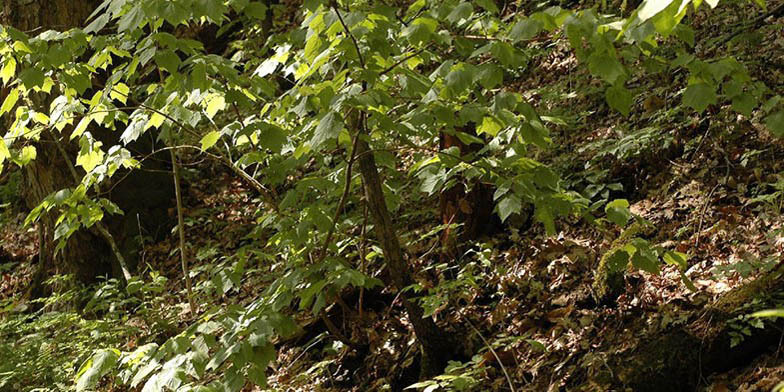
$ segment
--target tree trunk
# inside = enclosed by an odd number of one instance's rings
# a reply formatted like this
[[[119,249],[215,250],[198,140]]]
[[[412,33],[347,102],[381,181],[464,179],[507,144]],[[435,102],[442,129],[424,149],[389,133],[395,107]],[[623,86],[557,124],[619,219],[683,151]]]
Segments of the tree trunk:
[[[483,235],[492,233],[494,229],[500,226],[500,221],[493,213],[494,204],[493,199],[493,187],[474,179],[469,186],[460,183],[442,191],[439,196],[439,209],[442,225],[462,225],[460,229],[455,230],[448,226],[441,235],[441,262],[448,262],[458,257],[464,250],[462,244],[475,240]],[[461,156],[478,152],[482,146],[478,144],[465,145],[457,136],[441,132],[439,136],[439,148],[443,150],[452,147],[457,147]],[[460,131],[476,136],[475,127],[471,124]]]
[[[71,0],[67,1],[53,0],[2,0],[2,23],[29,33],[35,30],[41,32],[51,29],[63,31],[81,25],[100,2],[93,0]]]
[[[77,232],[70,238],[65,247],[55,257],[54,252],[54,221],[56,217],[51,214],[45,214],[39,224],[39,265],[28,293],[32,298],[44,294],[42,282],[53,268],[56,272],[73,273],[79,281],[88,282],[111,271],[109,264],[104,262],[110,253],[108,247],[101,239],[86,231]],[[98,3],[93,0],[2,0],[0,11],[0,23],[14,27],[31,35],[52,29],[61,31],[80,26]],[[28,208],[38,205],[43,198],[56,191],[74,186],[74,179],[60,153],[50,140],[36,144],[37,158],[24,168],[25,184],[23,195]]]
[[[593,376],[595,384],[607,386],[614,384],[630,388],[635,391],[695,391],[699,386],[701,381],[710,375],[746,365],[755,358],[767,351],[775,351],[779,345],[784,324],[780,319],[766,321],[766,329],[753,328],[741,320],[729,321],[736,317],[749,314],[756,310],[744,306],[753,300],[784,291],[783,268],[779,269],[724,295],[714,304],[705,309],[697,319],[685,325],[671,328],[657,337],[643,342],[637,346],[619,353],[609,359],[607,370]],[[739,344],[732,346],[732,337],[738,333],[733,325],[750,328],[751,335],[745,337]]]
[[[363,181],[366,199],[370,214],[375,222],[374,226],[377,238],[381,244],[386,262],[389,279],[392,286],[398,290],[418,341],[422,345],[423,357],[421,371],[422,377],[431,377],[442,373],[448,362],[456,352],[457,344],[436,325],[432,318],[423,317],[424,311],[408,291],[401,291],[413,282],[408,265],[404,258],[397,234],[389,211],[386,205],[380,178],[373,154],[363,137],[367,136],[363,131],[363,118],[359,118],[360,139],[358,140],[356,155],[359,161],[359,168]]]

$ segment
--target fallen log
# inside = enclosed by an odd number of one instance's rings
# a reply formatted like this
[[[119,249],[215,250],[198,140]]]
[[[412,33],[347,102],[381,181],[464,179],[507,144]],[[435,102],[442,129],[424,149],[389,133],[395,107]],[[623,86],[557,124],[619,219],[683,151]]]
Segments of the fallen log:
[[[784,323],[781,319],[766,319],[765,328],[750,328],[750,334],[733,346],[733,337],[737,337],[737,330],[732,323],[743,323],[738,317],[772,305],[768,299],[784,292],[783,268],[779,268],[739,288],[729,292],[704,309],[693,321],[661,332],[659,336],[646,340],[637,346],[614,354],[608,361],[607,369],[594,376],[594,385],[611,385],[638,391],[695,391],[708,376],[746,365],[759,356],[778,347],[781,340]],[[761,301],[753,309],[746,305],[756,299]]]

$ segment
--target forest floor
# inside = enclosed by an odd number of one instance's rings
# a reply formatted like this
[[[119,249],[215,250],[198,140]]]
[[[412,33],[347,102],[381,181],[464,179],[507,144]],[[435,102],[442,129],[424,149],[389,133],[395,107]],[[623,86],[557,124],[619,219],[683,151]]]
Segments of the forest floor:
[[[611,304],[596,304],[591,295],[597,264],[620,233],[579,220],[561,220],[557,237],[547,237],[540,225],[509,225],[478,243],[454,265],[442,265],[432,250],[438,238],[426,236],[437,224],[437,199],[418,214],[396,221],[401,232],[413,233],[409,239],[409,261],[423,271],[416,279],[426,288],[452,279],[434,313],[437,320],[453,327],[467,342],[465,361],[452,371],[479,380],[479,390],[509,390],[507,373],[518,391],[606,390],[600,380],[610,356],[634,348],[674,326],[684,325],[699,317],[704,306],[775,266],[784,254],[784,143],[768,134],[755,118],[743,118],[716,106],[701,117],[668,108],[682,91],[659,86],[683,85],[684,75],[671,75],[664,69],[649,80],[632,81],[643,94],[627,118],[608,109],[598,86],[570,86],[578,65],[564,42],[542,42],[550,48],[548,57],[532,59],[528,73],[514,87],[534,102],[550,122],[554,149],[537,151],[540,159],[561,168],[567,186],[594,201],[627,198],[633,212],[652,223],[655,229],[645,236],[651,243],[689,254],[687,277],[696,287],[689,289],[675,266],[663,266],[660,275],[638,272],[626,273],[623,293]],[[392,292],[366,292],[360,301],[332,308],[328,314],[347,337],[367,340],[368,352],[360,353],[329,337],[320,321],[303,315],[299,325],[307,326],[298,338],[278,343],[279,354],[269,381],[272,388],[288,391],[351,391],[382,390],[385,384],[396,390],[416,382],[415,363],[418,359],[411,328]],[[186,169],[186,227],[194,259],[195,281],[218,276],[201,267],[204,261],[239,252],[251,239],[256,204],[250,191],[228,172],[206,161]],[[143,317],[131,317],[136,328],[120,346],[129,350],[139,341],[170,335],[187,324],[185,312],[170,311],[173,305],[185,302],[174,235],[170,240],[144,246],[144,273],[159,271],[168,278],[169,292],[154,306],[172,324],[164,331]],[[18,297],[24,291],[32,273],[31,261],[36,253],[35,230],[22,227],[23,214],[6,213],[0,232],[0,258],[12,261],[0,267],[0,300]],[[752,362],[720,374],[705,374],[699,388],[705,391],[769,391],[784,378],[784,351],[774,346]],[[784,18],[765,22],[775,27],[725,50],[737,58],[758,58],[750,73],[781,93],[784,86]],[[707,23],[699,12],[692,24],[700,36],[719,37],[727,31],[711,31],[707,26],[740,27],[751,5],[733,5]],[[225,304],[249,302],[266,282],[262,265],[221,297]],[[736,318],[738,342],[764,323],[757,319]],[[365,265],[367,274],[378,274],[381,264]],[[228,278],[221,286],[234,284]]]

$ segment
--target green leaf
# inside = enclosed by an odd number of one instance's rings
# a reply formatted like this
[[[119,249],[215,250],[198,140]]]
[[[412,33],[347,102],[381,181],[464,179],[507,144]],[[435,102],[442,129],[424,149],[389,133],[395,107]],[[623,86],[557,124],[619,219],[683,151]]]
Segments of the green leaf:
[[[438,23],[436,20],[430,18],[420,17],[410,23],[409,26],[404,29],[402,35],[413,45],[417,45],[421,43],[429,41],[431,36],[435,33]]]
[[[765,124],[772,134],[778,137],[784,137],[784,111],[780,111],[769,116],[765,120]],[[2,110],[0,110],[0,115],[2,114]]]
[[[249,380],[256,385],[263,388],[267,386],[266,366],[260,366],[255,364],[251,364],[247,371],[247,375]]]
[[[165,116],[157,112],[153,112],[144,127],[144,131],[154,127],[155,129],[160,128],[163,123],[165,122],[166,118]]]
[[[482,122],[477,128],[477,134],[481,134],[486,133],[493,137],[497,135],[499,131],[504,127],[498,121],[498,120],[493,117],[489,116],[485,116],[482,121]]]
[[[431,380],[426,380],[428,381],[419,382],[411,385],[404,388],[404,390],[411,389],[429,388],[430,387],[434,385],[437,387],[440,385],[435,381]]]
[[[647,241],[640,239],[634,241],[634,245],[637,249],[632,256],[632,264],[637,268],[650,273],[658,275],[660,272],[659,264],[660,264],[656,255],[647,245]]]
[[[205,0],[199,0],[193,4],[194,14],[199,13],[206,17],[214,23],[218,23],[222,20],[227,9],[223,1]],[[182,17],[178,16],[173,19],[188,19],[185,13]]]
[[[120,357],[120,351],[115,349],[104,349],[97,352],[82,365],[76,375],[76,391],[79,392],[89,390],[95,387],[103,376],[105,376],[116,364]]]
[[[312,63],[319,54],[323,45],[323,41],[319,34],[313,34],[307,39],[304,50],[304,55],[308,62]]]
[[[509,33],[509,37],[513,42],[517,42],[523,40],[528,40],[536,36],[542,30],[543,26],[542,22],[538,20],[524,17],[515,24]]]
[[[656,31],[665,36],[667,36],[672,33],[673,29],[678,25],[686,13],[687,7],[686,7],[692,0],[677,0],[671,2],[666,8],[652,17],[651,21]]]
[[[144,12],[142,11],[141,2],[134,4],[130,10],[122,16],[118,22],[118,29],[120,33],[125,32],[131,29],[141,28],[146,25]]]
[[[201,139],[201,146],[202,150],[207,150],[216,144],[217,142],[220,138],[221,134],[217,131],[211,131]]]
[[[509,44],[501,41],[497,41],[491,44],[490,51],[494,58],[495,58],[503,65],[510,68],[520,67],[524,65],[526,61],[526,57]]]
[[[605,211],[607,215],[607,219],[616,224],[622,227],[625,226],[632,215],[629,209],[629,202],[624,199],[617,199],[605,205]]]
[[[312,148],[317,149],[325,142],[330,139],[337,137],[340,132],[343,128],[343,121],[339,114],[333,111],[331,111],[321,118],[317,126],[313,137],[310,142]]]
[[[84,32],[89,34],[98,32],[106,26],[110,20],[112,14],[105,12],[97,17],[85,28]]]
[[[243,12],[248,16],[253,18],[262,19],[262,20],[266,18],[267,10],[267,6],[261,2],[255,1],[250,3],[249,3]]]
[[[695,31],[691,28],[687,26],[683,25],[677,25],[673,31],[676,36],[690,47],[694,47],[695,43]]]
[[[130,123],[127,127],[121,136],[123,143],[127,144],[137,139],[142,135],[145,130],[145,126],[148,121],[147,115],[143,114],[138,114],[133,116]]]
[[[625,116],[629,115],[633,101],[632,93],[621,84],[620,83],[609,88],[605,92],[605,98],[610,107],[616,110]]]
[[[70,60],[71,53],[65,47],[59,46],[51,46],[47,52],[46,59],[51,67],[55,68],[59,67],[64,64]]]
[[[672,0],[645,0],[639,9],[638,8],[637,16],[641,21],[645,21],[651,18],[665,9],[674,1]]]
[[[547,350],[546,346],[542,343],[536,340],[532,339],[525,339],[525,341],[535,349],[541,352],[546,352]]]
[[[600,77],[607,82],[614,85],[619,78],[625,77],[626,73],[624,68],[615,56],[606,52],[596,52],[590,56],[588,60],[589,69],[591,73]]]
[[[11,154],[6,144],[4,139],[0,136],[0,164],[5,160],[11,158]]]
[[[44,73],[37,69],[33,68],[29,68],[19,73],[19,78],[23,84],[27,89],[32,89],[36,87],[42,87],[44,83],[45,77]]]
[[[19,96],[19,89],[13,89],[8,95],[0,108],[0,116],[6,113],[11,111],[16,104],[18,100]]]
[[[542,148],[547,148],[551,140],[546,128],[537,121],[533,121],[529,123],[525,122],[521,123],[518,129],[522,138],[525,142],[534,144]]]
[[[165,70],[171,74],[177,73],[181,61],[179,57],[176,53],[171,50],[164,50],[156,53],[155,57],[155,61],[157,65]]]
[[[224,96],[217,94],[211,94],[207,99],[207,105],[205,111],[208,118],[213,119],[216,114],[220,111],[225,109],[226,103]]]
[[[6,62],[3,67],[0,71],[0,80],[2,80],[5,86],[15,75],[17,62],[12,56]]]
[[[115,100],[119,101],[124,104],[127,104],[127,99],[130,93],[130,88],[126,84],[122,83],[117,83],[112,89],[110,93],[110,97]]]
[[[506,220],[511,214],[516,213],[520,213],[522,209],[522,202],[520,198],[516,195],[514,193],[510,193],[505,197],[498,203],[498,212],[502,222]]]
[[[688,267],[687,261],[689,256],[681,252],[673,251],[668,251],[664,254],[663,259],[667,264],[678,266],[682,271]]]
[[[494,0],[474,0],[474,2],[482,8],[491,13],[493,13],[498,14],[499,10]]]
[[[446,20],[454,24],[467,19],[472,15],[473,11],[473,7],[470,2],[461,2],[447,15]]]
[[[280,153],[284,144],[287,142],[287,135],[285,131],[279,127],[272,125],[268,125],[270,126],[263,127],[263,131],[259,137],[259,144],[275,153]]]
[[[759,104],[757,98],[753,95],[745,92],[737,95],[732,98],[732,107],[733,109],[747,117],[751,117],[753,109]]]
[[[472,67],[470,67],[466,64],[462,63],[454,66],[445,78],[445,83],[453,96],[458,96],[465,92],[472,84],[473,78],[474,76]]]
[[[479,71],[475,73],[474,79],[475,83],[477,81],[486,89],[491,89],[502,84],[503,82],[503,73],[502,69],[498,66],[494,64],[488,63],[477,67]]]
[[[693,292],[697,292],[697,288],[690,279],[686,275],[684,271],[680,271],[681,280],[688,289]]]
[[[710,105],[717,103],[717,97],[715,87],[705,83],[698,83],[689,86],[683,93],[683,104],[694,109],[698,112],[702,112]]]
[[[86,130],[89,125],[93,120],[92,116],[89,114],[82,117],[82,118],[71,134],[69,139],[74,139],[82,135]]]
[[[610,254],[606,256],[605,261],[605,267],[609,273],[613,273],[620,272],[626,269],[629,261],[630,256],[628,252],[622,249],[617,249]]]

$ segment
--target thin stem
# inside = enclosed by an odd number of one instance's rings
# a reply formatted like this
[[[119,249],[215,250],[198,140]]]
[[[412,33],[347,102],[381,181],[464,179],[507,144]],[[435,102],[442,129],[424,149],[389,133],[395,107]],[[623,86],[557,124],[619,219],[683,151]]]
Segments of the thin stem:
[[[179,240],[180,254],[182,270],[185,278],[187,293],[189,300],[190,308],[189,310],[191,315],[195,315],[196,309],[192,289],[192,283],[188,268],[186,253],[182,199],[180,180],[179,166],[177,160],[176,149],[171,149],[170,153],[173,172],[177,212]]]
[[[354,137],[351,154],[347,165],[344,189],[340,200],[333,217],[332,224],[316,260],[317,263],[323,261],[326,256],[328,247],[331,242],[335,232],[338,220],[347,200],[351,188],[352,172],[353,165],[356,158],[356,153],[359,136],[358,132]]]
[[[361,68],[365,69],[365,64],[362,53],[357,40],[346,24],[339,11],[335,4],[333,4],[332,7],[336,14],[344,30],[349,37],[352,41],[354,46],[357,53]]]
[[[420,54],[430,47],[432,43],[431,43],[422,48],[406,56],[387,68],[380,72],[378,76],[382,76],[390,72],[403,63],[416,56]]]
[[[476,332],[486,346],[498,362],[504,374],[509,386],[511,391],[514,392],[516,391],[512,382],[511,378],[496,351],[488,341],[466,316],[465,320],[472,330]]]

